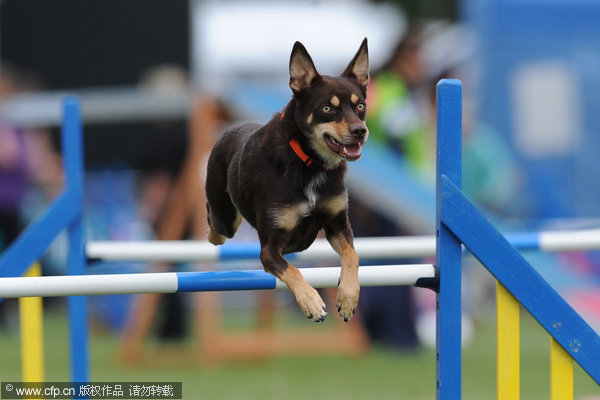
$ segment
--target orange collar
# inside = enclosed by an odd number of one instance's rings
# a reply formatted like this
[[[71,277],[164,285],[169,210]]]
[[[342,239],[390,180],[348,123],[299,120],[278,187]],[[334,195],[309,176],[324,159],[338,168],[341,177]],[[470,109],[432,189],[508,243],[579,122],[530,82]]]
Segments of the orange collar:
[[[291,139],[290,141],[289,139],[289,144],[292,149],[299,158],[303,161],[306,166],[310,166],[312,165],[314,160],[307,155],[303,150],[300,144],[297,139]]]
[[[318,163],[307,155],[302,148],[302,147],[298,140],[294,138],[289,140],[289,144],[292,149],[297,156],[301,159],[306,166],[316,166]],[[280,120],[283,120],[285,113],[284,111],[280,116]],[[324,171],[329,169],[325,166],[323,166]],[[286,133],[286,135],[289,139],[289,134]]]

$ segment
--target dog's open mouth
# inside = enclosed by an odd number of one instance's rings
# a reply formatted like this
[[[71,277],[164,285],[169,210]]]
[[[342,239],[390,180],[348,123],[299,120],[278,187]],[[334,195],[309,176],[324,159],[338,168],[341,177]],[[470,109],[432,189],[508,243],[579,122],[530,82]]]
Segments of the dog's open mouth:
[[[325,135],[325,140],[329,148],[343,158],[350,161],[355,161],[361,157],[362,148],[364,143],[362,142],[358,142],[350,144],[343,144],[338,141],[334,138],[329,135]]]

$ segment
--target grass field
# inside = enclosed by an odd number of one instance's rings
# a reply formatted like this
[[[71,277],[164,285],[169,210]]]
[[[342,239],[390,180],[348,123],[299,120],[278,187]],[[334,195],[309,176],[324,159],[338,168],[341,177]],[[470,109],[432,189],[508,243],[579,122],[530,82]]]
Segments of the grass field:
[[[184,399],[328,399],[405,399],[414,400],[435,398],[435,354],[433,350],[425,349],[409,352],[402,352],[376,347],[367,355],[362,357],[320,357],[280,358],[257,362],[234,362],[211,368],[188,365],[161,365],[160,359],[151,365],[125,366],[116,361],[118,338],[113,334],[94,332],[91,339],[91,380],[96,381],[137,381],[142,382],[179,381],[183,383]],[[492,314],[488,319],[477,324],[475,339],[463,351],[463,398],[476,400],[495,399],[495,334]],[[549,399],[549,340],[547,334],[525,313],[521,322],[521,398],[525,400]],[[47,311],[45,318],[46,380],[51,381],[69,381],[69,374],[67,326],[63,307]],[[0,335],[0,379],[4,381],[20,381],[19,338],[17,330],[1,330]],[[600,388],[576,365],[575,372],[575,399],[600,399]]]

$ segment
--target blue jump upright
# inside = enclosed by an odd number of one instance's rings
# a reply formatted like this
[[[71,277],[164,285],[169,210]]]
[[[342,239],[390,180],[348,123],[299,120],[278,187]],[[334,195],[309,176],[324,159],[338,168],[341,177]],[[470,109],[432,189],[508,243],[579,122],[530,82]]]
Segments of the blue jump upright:
[[[64,103],[64,110],[62,130],[62,141],[65,176],[67,184],[67,189],[78,205],[78,217],[67,226],[68,240],[67,271],[68,275],[84,275],[86,263],[83,222],[84,180],[83,141],[82,123],[79,100],[74,98],[67,98]],[[87,300],[86,296],[69,296],[68,300],[70,347],[71,369],[72,382],[89,382]]]
[[[460,188],[461,179],[462,83],[457,80],[443,80],[438,83],[436,90],[436,122],[437,130],[436,167],[437,171],[436,194],[436,263],[439,280],[439,288],[436,305],[436,320],[437,324],[436,337],[436,372],[437,376],[436,389],[438,399],[459,399],[461,395],[461,269],[462,246],[460,242],[442,221],[443,198],[440,190],[442,179],[449,179]]]
[[[85,274],[84,237],[82,216],[83,204],[83,156],[81,116],[79,99],[67,98],[63,105],[62,143],[63,166],[65,173],[65,187],[40,217],[27,227],[15,241],[0,256],[0,278],[22,276],[32,263],[39,260],[55,238],[66,228],[69,242],[67,273],[72,274]],[[70,297],[68,301],[69,307],[71,358],[71,377],[73,382],[87,382],[89,378],[88,369],[87,320],[86,301],[84,296]]]
[[[461,243],[465,246],[484,266],[521,304],[595,381],[600,385],[600,337],[538,273],[503,235],[497,231],[465,196],[461,191],[461,83],[456,80],[441,80],[437,87],[437,185],[436,189],[437,247],[436,252],[437,274],[440,282],[437,300],[437,399],[460,399],[462,395],[461,384]]]

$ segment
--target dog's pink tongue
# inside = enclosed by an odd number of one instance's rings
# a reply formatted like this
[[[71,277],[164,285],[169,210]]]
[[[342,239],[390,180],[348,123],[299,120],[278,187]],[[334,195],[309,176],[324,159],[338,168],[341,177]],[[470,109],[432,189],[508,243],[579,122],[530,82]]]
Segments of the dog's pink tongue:
[[[349,145],[344,145],[343,147],[343,151],[344,155],[351,158],[355,158],[360,156],[361,154],[362,146],[359,142],[355,144]]]

